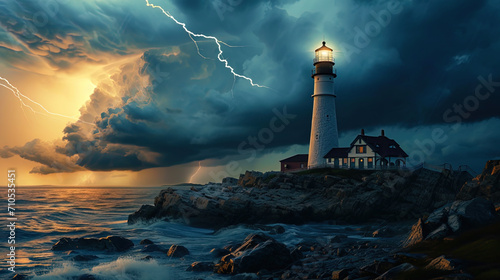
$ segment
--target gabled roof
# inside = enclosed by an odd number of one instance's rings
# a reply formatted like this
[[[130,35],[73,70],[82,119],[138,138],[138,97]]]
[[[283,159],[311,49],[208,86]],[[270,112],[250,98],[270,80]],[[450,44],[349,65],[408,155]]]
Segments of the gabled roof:
[[[377,153],[382,157],[408,157],[408,155],[406,154],[395,140],[387,138],[386,136],[374,136],[358,135],[351,144],[351,149],[355,143],[361,138],[373,151]]]
[[[333,148],[323,157],[326,158],[347,158],[348,156],[349,150],[352,148],[348,147],[346,148]]]
[[[279,162],[285,162],[283,163],[292,162],[307,162],[308,160],[308,154],[298,154],[291,157],[282,160]]]

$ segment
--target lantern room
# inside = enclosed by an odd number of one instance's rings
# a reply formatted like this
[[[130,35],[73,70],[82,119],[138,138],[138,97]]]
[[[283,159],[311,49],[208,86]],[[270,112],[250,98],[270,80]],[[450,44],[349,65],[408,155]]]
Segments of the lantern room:
[[[334,63],[333,54],[333,49],[330,48],[326,46],[326,42],[324,40],[322,43],[323,45],[319,48],[315,50],[315,53],[314,64],[321,62],[327,62]]]

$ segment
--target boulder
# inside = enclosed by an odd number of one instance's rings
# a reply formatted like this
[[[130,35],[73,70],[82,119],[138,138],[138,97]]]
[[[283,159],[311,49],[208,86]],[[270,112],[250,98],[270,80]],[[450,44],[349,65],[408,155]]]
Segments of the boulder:
[[[30,278],[27,275],[23,274],[16,274],[10,279],[13,280],[26,280]]]
[[[229,177],[227,177],[222,179],[222,185],[223,187],[228,186],[233,186],[237,185],[239,180],[235,178]]]
[[[186,247],[179,245],[172,245],[169,249],[167,253],[167,256],[171,257],[180,258],[185,257],[183,256],[189,255],[189,251]]]
[[[153,219],[156,215],[158,211],[157,212],[157,208],[151,205],[142,205],[141,208],[132,214],[129,215],[128,219],[128,223],[129,225],[134,224],[141,221],[145,221]]]
[[[425,268],[426,269],[442,270],[447,271],[454,271],[460,269],[460,267],[457,261],[452,259],[447,258],[443,255],[432,260]]]
[[[406,247],[412,246],[424,240],[426,233],[424,233],[423,223],[422,219],[419,219],[416,224],[413,225],[411,230],[406,240],[404,241],[403,246]]]
[[[214,263],[210,262],[193,262],[186,270],[186,271],[203,272],[213,271],[214,267]]]
[[[465,222],[471,226],[479,226],[484,225],[492,221],[497,218],[497,216],[494,205],[489,201],[482,197],[478,197],[468,201],[455,201],[452,205],[449,212],[459,216],[463,219],[464,223]]]
[[[218,273],[227,274],[246,273],[244,272],[255,273],[263,269],[274,270],[283,268],[293,262],[293,259],[288,249],[284,244],[280,243],[268,236],[261,233],[251,234],[246,237],[242,245],[232,253],[222,257],[220,262],[216,265],[215,270]]]
[[[417,223],[413,225],[412,229],[404,243],[405,247],[411,246],[425,240],[440,240],[452,234],[457,234],[466,230],[479,226],[486,225],[493,222],[498,219],[498,215],[493,204],[489,201],[480,197],[467,201],[456,201],[446,205],[436,210],[425,220],[419,219]]]
[[[334,280],[342,280],[348,277],[349,275],[349,271],[345,269],[343,269],[341,270],[334,271],[333,270],[331,279]]]
[[[448,224],[442,224],[437,228],[435,229],[431,232],[425,237],[425,240],[438,240],[442,239],[447,236],[450,232],[449,227],[446,225]]]
[[[148,239],[145,239],[141,240],[139,244],[141,245],[145,245],[154,244],[154,242]]]
[[[151,244],[144,246],[141,250],[141,252],[162,252],[167,253],[168,251],[167,249],[162,246],[161,246],[155,244]]]
[[[78,262],[92,261],[93,260],[98,259],[98,257],[94,255],[77,255],[73,257],[72,260]]]
[[[64,237],[60,239],[57,243],[52,246],[52,251],[63,251],[80,249],[87,250],[97,251],[120,252],[125,251],[129,249],[134,246],[133,242],[128,239],[118,236],[107,236],[109,237],[98,238],[70,238]]]

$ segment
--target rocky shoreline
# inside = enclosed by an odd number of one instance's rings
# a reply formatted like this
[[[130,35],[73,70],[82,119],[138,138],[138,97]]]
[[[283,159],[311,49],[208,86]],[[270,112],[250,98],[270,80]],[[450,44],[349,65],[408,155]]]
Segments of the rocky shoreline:
[[[482,174],[473,179],[467,172],[438,172],[422,169],[407,173],[392,171],[362,172],[351,171],[343,173],[325,170],[314,174],[298,174],[247,172],[238,179],[227,178],[220,184],[211,184],[186,190],[165,189],[156,197],[154,205],[145,205],[129,217],[129,224],[162,220],[178,221],[197,227],[219,228],[239,224],[258,224],[281,223],[298,224],[321,221],[340,224],[345,223],[393,223],[375,231],[367,236],[382,237],[367,241],[351,240],[343,235],[333,237],[331,242],[325,243],[301,244],[288,250],[269,236],[251,235],[244,240],[242,245],[234,250],[219,249],[222,253],[219,262],[204,265],[205,269],[216,273],[240,275],[236,279],[467,279],[474,279],[474,275],[468,273],[463,261],[446,256],[411,252],[412,248],[434,241],[452,240],[464,232],[496,223],[500,220],[494,205],[500,203],[500,161],[489,161]],[[404,221],[418,220],[409,233],[404,230]],[[254,259],[262,262],[249,264],[245,262]],[[191,269],[196,271],[199,264],[194,262]]]
[[[154,201],[154,205],[143,205],[140,210],[129,216],[128,224],[159,220],[178,221],[194,227],[217,228],[240,224],[263,224],[276,223],[299,224],[332,220],[338,223],[357,223],[379,221],[395,221],[416,219],[453,200],[461,187],[471,177],[466,173],[446,174],[425,169],[421,169],[413,172],[403,173],[396,171],[379,171],[375,172],[355,170],[318,170],[316,174],[306,174],[245,172],[239,179],[227,178],[220,184],[210,184],[185,190],[170,188],[161,191]]]
[[[438,172],[422,169],[407,173],[392,171],[363,172],[357,171],[316,170],[315,174],[308,172],[297,174],[247,172],[238,179],[227,178],[221,183],[202,186],[193,186],[188,190],[169,188],[161,191],[152,205],[144,205],[127,219],[130,225],[163,221],[179,222],[192,226],[213,229],[214,236],[243,226],[253,232],[242,240],[232,240],[200,255],[193,254],[189,244],[158,244],[146,238],[137,244],[123,237],[113,236],[98,238],[61,238],[51,249],[55,251],[64,251],[76,261],[87,261],[97,258],[91,251],[126,253],[132,251],[141,253],[143,262],[159,258],[170,258],[188,261],[184,268],[196,279],[227,277],[232,280],[249,279],[499,279],[500,250],[500,161],[489,161],[482,174],[473,179],[463,172]],[[319,226],[334,227],[338,230],[328,235],[303,238],[297,243],[287,244],[280,236],[288,233],[280,224],[304,224],[308,227],[312,222],[320,222]],[[77,279],[86,280],[99,279],[86,273]],[[21,274],[12,279],[29,279]]]

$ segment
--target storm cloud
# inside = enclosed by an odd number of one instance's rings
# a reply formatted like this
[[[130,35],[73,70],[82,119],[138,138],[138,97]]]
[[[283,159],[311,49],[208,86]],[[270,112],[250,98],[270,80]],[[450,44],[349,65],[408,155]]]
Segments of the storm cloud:
[[[464,147],[482,137],[468,134],[466,128],[478,133],[498,123],[499,85],[500,77],[498,52],[500,48],[498,25],[500,5],[494,1],[355,1],[351,2],[323,1],[326,6],[300,12],[307,5],[316,5],[311,1],[257,1],[223,2],[226,6],[216,6],[213,1],[174,1],[163,5],[195,32],[210,34],[235,47],[223,45],[224,55],[237,72],[250,77],[267,88],[252,87],[245,79],[236,78],[216,59],[218,51],[214,42],[199,40],[200,56],[196,47],[180,26],[140,1],[95,1],[80,3],[57,1],[57,16],[51,16],[41,1],[1,3],[0,22],[2,27],[0,53],[11,65],[26,68],[26,60],[44,61],[60,71],[70,71],[78,62],[99,63],[134,54],[141,54],[140,58],[128,62],[110,79],[99,84],[81,111],[81,121],[68,125],[64,131],[63,144],[52,147],[57,164],[49,164],[49,158],[38,156],[27,157],[26,151],[33,147],[33,154],[41,154],[36,139],[22,147],[7,147],[0,151],[2,158],[16,154],[46,166],[32,171],[41,173],[70,172],[82,169],[95,170],[138,170],[241,155],[241,145],[251,137],[257,137],[255,148],[263,155],[295,145],[307,145],[309,139],[313,83],[311,77],[313,49],[321,44],[324,35],[335,50],[337,74],[336,84],[338,121],[341,135],[349,135],[360,129],[394,128],[398,141],[410,149],[418,149],[414,142],[415,130],[466,124],[454,133],[454,141],[432,156],[433,160],[459,162],[471,157],[471,150]],[[295,116],[280,132],[272,134],[272,140],[263,144],[258,135],[283,110]],[[474,147],[475,163],[500,154],[490,144]],[[41,25],[35,14],[44,10],[48,19]],[[499,139],[500,132],[490,130],[487,139]],[[474,93],[481,84],[481,99]]]

